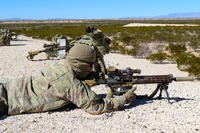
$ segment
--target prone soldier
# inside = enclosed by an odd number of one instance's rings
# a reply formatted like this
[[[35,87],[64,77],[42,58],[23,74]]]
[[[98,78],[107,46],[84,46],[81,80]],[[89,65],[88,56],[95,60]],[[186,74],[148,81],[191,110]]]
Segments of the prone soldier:
[[[95,92],[94,93],[84,80],[88,78],[89,73],[92,71],[92,67],[96,60],[96,54],[94,49],[91,45],[79,44],[81,45],[76,45],[71,48],[65,61],[61,63],[56,63],[43,70],[39,73],[30,77],[24,76],[20,78],[4,80],[0,79],[0,114],[15,115],[25,113],[34,113],[41,112],[50,111],[61,108],[71,103],[75,104],[79,108],[83,109],[87,112],[91,114],[96,115],[117,110],[124,106],[126,103],[130,103],[136,96],[134,92],[135,88],[131,89],[121,96],[113,98],[103,99],[99,98]]]

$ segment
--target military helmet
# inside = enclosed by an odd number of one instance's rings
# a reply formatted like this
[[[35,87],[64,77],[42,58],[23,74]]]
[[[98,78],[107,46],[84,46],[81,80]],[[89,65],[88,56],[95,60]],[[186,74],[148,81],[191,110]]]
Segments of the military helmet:
[[[74,60],[74,59],[85,62],[86,63],[94,63],[96,59],[96,54],[94,48],[91,46],[83,44],[79,44],[74,46],[69,50],[68,56],[72,59]]]
[[[72,69],[78,77],[78,78],[82,79],[86,78],[91,71],[92,71],[92,67],[94,63],[96,60],[96,55],[95,51],[92,46],[83,44],[79,44],[74,46],[69,50],[69,51],[67,60],[70,65]]]

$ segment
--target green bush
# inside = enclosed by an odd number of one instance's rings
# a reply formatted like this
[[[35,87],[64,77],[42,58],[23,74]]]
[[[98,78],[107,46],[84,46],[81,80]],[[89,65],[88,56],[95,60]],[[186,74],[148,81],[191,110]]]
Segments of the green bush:
[[[170,43],[169,45],[169,49],[172,54],[181,53],[186,51],[188,49],[184,46],[186,45],[182,43]]]
[[[175,55],[174,54],[176,62],[178,66],[183,65],[190,65],[193,59],[194,58],[196,57],[192,54],[190,53],[179,53]]]
[[[190,53],[179,53],[181,54],[176,54],[176,58],[177,66],[180,70],[181,65],[182,66],[187,66],[187,69],[186,69],[189,73],[189,74],[197,77],[200,78],[200,57],[197,57]]]
[[[148,56],[147,59],[148,59],[153,62],[157,62],[161,63],[165,60],[170,58],[169,57],[166,53],[160,52],[156,53],[155,53]]]
[[[190,46],[195,49],[199,47],[200,47],[200,40],[196,39],[194,39],[190,41]]]
[[[195,76],[199,78],[200,78],[200,57],[196,57],[191,59],[191,63],[189,68],[188,71],[190,74],[191,75]]]

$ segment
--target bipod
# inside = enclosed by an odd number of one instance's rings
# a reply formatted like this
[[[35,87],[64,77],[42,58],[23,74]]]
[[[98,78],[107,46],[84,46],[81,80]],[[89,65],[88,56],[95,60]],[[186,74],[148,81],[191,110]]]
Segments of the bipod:
[[[156,98],[161,99],[162,99],[162,93],[164,89],[165,92],[167,97],[168,103],[171,103],[169,99],[168,86],[168,84],[166,83],[161,83],[157,84],[157,87],[156,88],[148,97],[149,100],[153,99],[153,98],[158,92],[159,90],[160,92],[158,97]]]

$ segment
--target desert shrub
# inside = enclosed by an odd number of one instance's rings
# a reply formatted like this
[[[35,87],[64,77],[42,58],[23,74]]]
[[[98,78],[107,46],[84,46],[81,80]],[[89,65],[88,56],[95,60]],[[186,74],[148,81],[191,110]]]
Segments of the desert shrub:
[[[174,60],[175,58],[178,68],[180,67],[178,66],[185,65],[190,65],[193,58],[195,58],[195,56],[193,54],[189,53],[179,53],[174,55]]]
[[[193,39],[191,40],[189,45],[193,48],[195,49],[199,47],[200,47],[200,40],[196,39]]]
[[[120,49],[121,47],[117,44],[120,44],[115,40],[113,40],[111,46],[110,44],[110,49],[116,51]]]
[[[167,54],[160,51],[160,52],[149,55],[147,58],[148,59],[153,62],[160,62],[161,63],[165,60],[169,58],[169,56]]]
[[[199,78],[200,78],[200,57],[193,57],[195,58],[191,58],[190,65],[190,66],[188,70],[188,71],[190,74],[191,75],[195,76]]]
[[[130,35],[126,34],[121,34],[120,38],[120,42],[121,41],[127,44],[131,43],[132,39],[133,39]]]
[[[184,52],[188,49],[186,47],[185,44],[181,43],[170,43],[169,46],[169,51],[173,54]]]
[[[129,50],[130,49],[126,49],[124,50],[124,54],[135,56],[137,55],[138,51],[137,49],[139,48],[135,47],[134,48]]]
[[[127,46],[123,45],[119,45],[119,41],[114,40],[113,39],[112,44],[110,47],[111,50],[114,51],[119,51],[123,54],[135,56],[137,54],[138,50],[136,49],[138,49],[138,45],[137,44],[133,45],[133,48],[132,49],[128,49],[124,48]],[[121,43],[123,44],[122,41]]]
[[[187,66],[186,72],[187,71],[188,71],[190,75],[196,76],[196,77],[200,78],[200,57],[197,57],[190,53],[178,53],[180,54],[176,54],[176,58],[177,66],[180,70],[181,68],[181,66]]]

